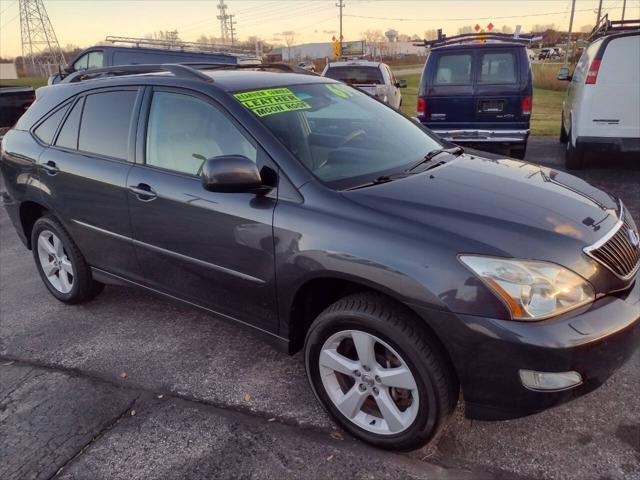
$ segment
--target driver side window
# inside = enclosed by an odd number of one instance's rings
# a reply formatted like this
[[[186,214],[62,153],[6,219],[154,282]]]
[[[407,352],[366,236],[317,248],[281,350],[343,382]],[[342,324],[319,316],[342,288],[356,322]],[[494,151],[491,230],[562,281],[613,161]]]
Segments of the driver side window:
[[[225,114],[211,104],[190,95],[170,92],[155,92],[152,99],[147,128],[146,153],[146,164],[173,171],[199,176],[205,160],[222,155],[242,155],[256,162],[257,150],[244,136]]]

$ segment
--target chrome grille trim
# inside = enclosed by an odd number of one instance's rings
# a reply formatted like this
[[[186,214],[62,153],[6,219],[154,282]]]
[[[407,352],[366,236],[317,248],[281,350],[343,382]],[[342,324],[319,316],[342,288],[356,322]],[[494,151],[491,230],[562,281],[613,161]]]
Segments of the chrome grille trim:
[[[638,230],[629,212],[625,210],[621,201],[620,203],[620,214],[619,219],[615,226],[605,235],[599,240],[590,246],[584,248],[583,251],[588,255],[606,268],[619,278],[623,280],[629,280],[637,273],[640,268],[640,245],[634,246],[629,238],[628,231],[631,230],[638,234]]]

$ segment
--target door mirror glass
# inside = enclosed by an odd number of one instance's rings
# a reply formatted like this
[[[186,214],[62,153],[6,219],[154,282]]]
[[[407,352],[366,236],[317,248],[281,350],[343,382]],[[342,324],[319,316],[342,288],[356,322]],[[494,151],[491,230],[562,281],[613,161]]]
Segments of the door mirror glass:
[[[264,183],[255,162],[244,156],[240,155],[224,155],[210,158],[205,161],[202,167],[202,182],[203,186],[206,190],[214,192],[235,193],[253,193],[264,195],[269,192],[272,188]]]
[[[399,88],[406,88],[407,86],[407,80],[401,79],[396,82],[396,87]]]
[[[571,76],[570,71],[568,67],[561,67],[558,72],[557,79],[561,81],[569,81],[571,80]]]

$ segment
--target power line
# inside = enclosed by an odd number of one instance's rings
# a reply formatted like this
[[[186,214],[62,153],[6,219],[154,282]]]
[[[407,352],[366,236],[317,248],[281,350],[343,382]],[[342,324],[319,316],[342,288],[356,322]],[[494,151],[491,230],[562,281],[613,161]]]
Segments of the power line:
[[[554,15],[566,14],[566,11],[562,12],[557,11],[555,12],[551,12],[532,14],[501,16],[478,17],[456,18],[403,18],[381,17],[360,15],[346,14],[343,16],[348,17],[381,20],[404,21],[463,21],[486,20],[511,19],[516,18],[534,17]],[[591,9],[583,9],[574,11],[578,12],[587,12],[594,11]],[[610,9],[617,9],[622,7],[614,7]]]

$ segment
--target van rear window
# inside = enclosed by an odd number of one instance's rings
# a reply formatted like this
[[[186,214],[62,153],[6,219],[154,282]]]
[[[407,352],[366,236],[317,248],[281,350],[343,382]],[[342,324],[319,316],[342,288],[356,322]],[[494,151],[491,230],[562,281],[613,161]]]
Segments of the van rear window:
[[[337,67],[330,67],[325,74],[326,77],[349,84],[384,84],[384,80],[381,72],[378,67],[354,66],[341,66]]]
[[[441,56],[438,60],[435,84],[440,85],[467,85],[471,84],[471,72],[472,56],[469,54],[446,54]]]
[[[514,54],[509,52],[497,52],[493,53],[484,53],[482,56],[480,71],[478,78],[478,83],[485,84],[511,84],[516,83],[516,64]]]

